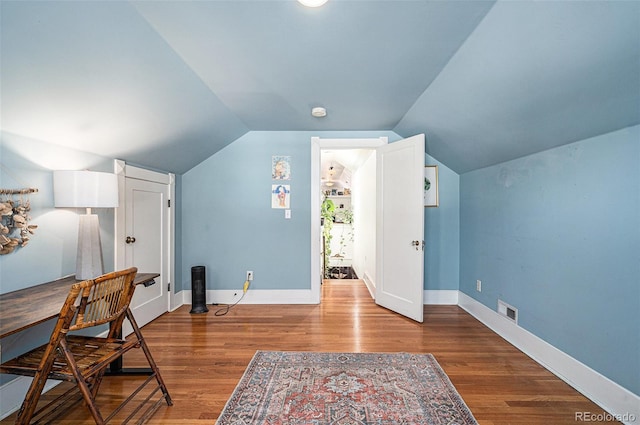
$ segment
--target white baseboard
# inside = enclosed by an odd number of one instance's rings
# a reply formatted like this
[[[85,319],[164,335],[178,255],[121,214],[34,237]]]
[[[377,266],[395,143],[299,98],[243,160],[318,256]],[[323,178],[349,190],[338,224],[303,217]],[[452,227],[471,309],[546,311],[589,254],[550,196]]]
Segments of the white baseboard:
[[[240,303],[253,304],[317,304],[312,299],[310,290],[249,290]],[[424,305],[458,305],[458,290],[424,290]],[[206,290],[206,303],[209,305],[213,303],[226,304],[231,304],[237,301],[242,294],[242,290]],[[363,279],[373,299],[375,297],[375,285],[371,281],[366,274]],[[183,290],[181,293],[183,304],[192,304],[191,290]]]
[[[8,382],[0,387],[0,420],[4,419],[18,410],[22,404],[22,403],[32,381],[32,378],[22,376]],[[43,392],[49,391],[52,388],[61,383],[61,381],[48,380],[44,387]]]
[[[459,295],[458,297],[459,291],[457,290],[425,290],[423,297],[423,303],[426,305],[458,305]]]
[[[240,303],[249,304],[318,304],[313,299],[311,290],[253,290],[249,289],[244,295]],[[238,301],[242,296],[242,289],[238,290],[207,290],[205,294],[207,306],[214,303],[223,304],[232,304]],[[182,290],[183,304],[192,304],[191,290]]]
[[[611,418],[629,425],[640,425],[640,397],[604,376],[504,317],[464,293],[459,291],[459,306],[476,318],[503,338],[605,410],[611,414]],[[595,415],[599,412],[586,412]]]
[[[362,279],[370,294],[373,299],[375,299],[376,288],[375,283],[371,278],[368,273],[365,272]]]

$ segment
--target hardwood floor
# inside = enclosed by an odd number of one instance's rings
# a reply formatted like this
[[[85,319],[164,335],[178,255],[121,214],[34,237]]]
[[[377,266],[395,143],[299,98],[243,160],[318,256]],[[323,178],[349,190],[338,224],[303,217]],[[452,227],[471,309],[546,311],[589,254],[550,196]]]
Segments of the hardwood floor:
[[[424,323],[419,324],[375,305],[361,280],[329,280],[323,284],[322,304],[318,305],[237,305],[225,316],[215,316],[218,306],[210,306],[207,314],[189,315],[190,306],[184,306],[155,320],[143,328],[143,333],[160,368],[174,402],[172,407],[162,405],[149,424],[214,424],[256,350],[366,352],[411,352],[432,353],[446,372],[480,424],[576,424],[576,415],[584,412],[595,415],[604,413],[600,408],[498,336],[457,306],[425,306]],[[108,411],[109,400],[127,392],[129,378],[109,377],[104,380],[101,391],[104,410]],[[69,424],[93,424],[85,407],[79,403],[60,423]],[[143,367],[143,355],[136,353],[125,358],[125,367]],[[588,421],[593,424],[614,422]],[[12,423],[10,417],[1,424]]]

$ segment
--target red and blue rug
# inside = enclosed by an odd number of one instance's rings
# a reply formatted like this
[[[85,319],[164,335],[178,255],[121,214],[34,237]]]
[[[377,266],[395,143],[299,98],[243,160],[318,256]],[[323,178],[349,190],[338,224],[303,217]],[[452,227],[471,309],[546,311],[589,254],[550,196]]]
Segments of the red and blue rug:
[[[220,425],[260,424],[279,425],[339,425],[444,424],[477,424],[472,414],[432,354],[386,353],[330,353],[257,351],[215,424]]]

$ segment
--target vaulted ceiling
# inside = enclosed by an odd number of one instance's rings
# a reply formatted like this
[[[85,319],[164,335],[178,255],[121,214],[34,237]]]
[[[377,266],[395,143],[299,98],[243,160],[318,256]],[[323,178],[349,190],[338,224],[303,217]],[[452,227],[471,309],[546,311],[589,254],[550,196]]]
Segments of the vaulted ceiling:
[[[36,1],[0,1],[1,34],[0,115],[2,132],[70,147],[176,173],[185,172],[247,132],[257,130],[391,130],[403,137],[426,133],[426,152],[460,174],[465,172],[640,123],[640,1],[549,1],[331,0],[321,8],[309,9],[292,0]],[[313,106],[324,106],[329,114],[320,120],[309,115]]]

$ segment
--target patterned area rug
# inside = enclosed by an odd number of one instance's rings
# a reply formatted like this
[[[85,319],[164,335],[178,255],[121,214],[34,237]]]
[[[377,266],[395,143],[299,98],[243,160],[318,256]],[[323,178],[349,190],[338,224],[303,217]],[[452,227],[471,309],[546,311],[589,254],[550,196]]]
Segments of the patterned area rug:
[[[330,353],[257,351],[216,423],[218,425],[264,424],[275,425],[344,425],[438,424],[477,424],[473,416],[432,354],[382,353]]]

